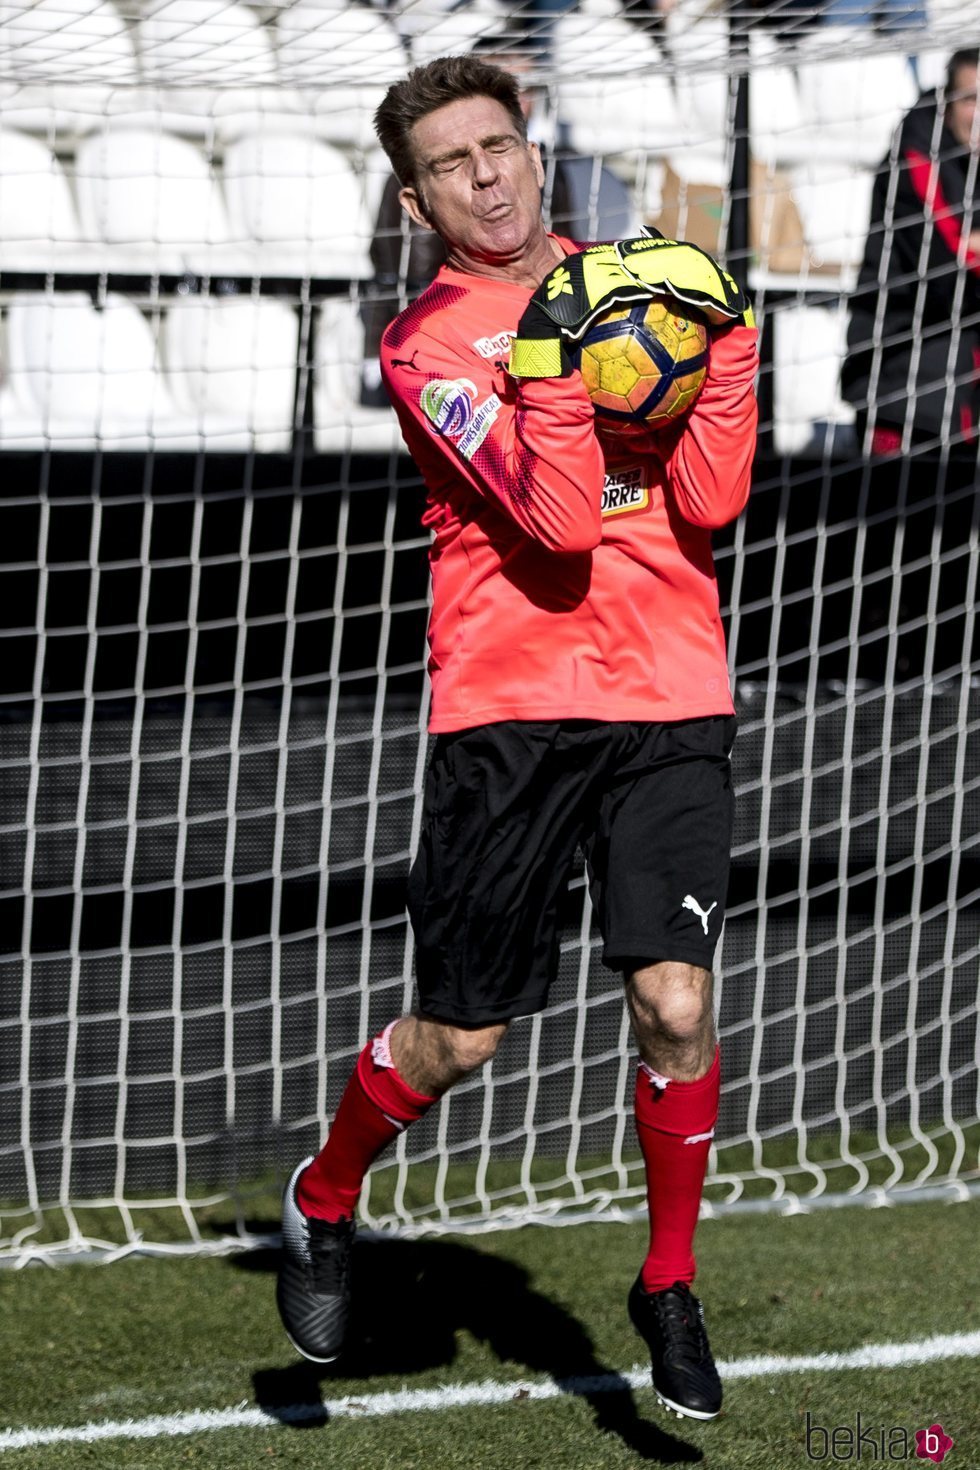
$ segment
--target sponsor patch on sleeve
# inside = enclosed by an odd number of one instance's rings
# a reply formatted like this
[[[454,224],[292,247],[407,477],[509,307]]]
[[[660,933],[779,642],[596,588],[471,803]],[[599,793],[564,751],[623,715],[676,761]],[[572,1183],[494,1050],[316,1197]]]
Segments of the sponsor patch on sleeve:
[[[603,517],[645,510],[650,504],[650,492],[644,481],[643,470],[641,466],[616,469],[605,475],[601,503],[601,513]]]
[[[501,407],[501,399],[495,394],[491,394],[474,412],[470,423],[458,441],[458,448],[463,457],[471,459],[483,442]]]
[[[461,378],[456,380],[432,380],[425,385],[420,396],[420,405],[435,433],[454,442],[464,458],[471,459],[483,442],[502,405],[498,394],[492,393],[479,405],[475,404],[477,389],[471,380]]]

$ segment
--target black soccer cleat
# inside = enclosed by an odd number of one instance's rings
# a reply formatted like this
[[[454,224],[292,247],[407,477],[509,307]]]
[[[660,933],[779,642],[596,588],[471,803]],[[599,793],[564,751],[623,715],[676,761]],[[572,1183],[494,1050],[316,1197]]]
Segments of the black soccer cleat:
[[[326,1363],[335,1360],[343,1348],[349,1315],[351,1250],[355,1233],[354,1219],[333,1223],[303,1215],[295,1198],[298,1178],[312,1160],[308,1158],[298,1165],[284,1190],[282,1224],[282,1254],[276,1293],[277,1306],[286,1334],[297,1351],[313,1362]]]
[[[632,1322],[651,1350],[653,1386],[661,1404],[679,1416],[709,1421],[718,1415],[722,1401],[722,1386],[711,1352],[704,1323],[702,1305],[685,1283],[677,1282],[671,1287],[652,1293],[645,1293],[639,1277],[630,1291],[627,1308]]]

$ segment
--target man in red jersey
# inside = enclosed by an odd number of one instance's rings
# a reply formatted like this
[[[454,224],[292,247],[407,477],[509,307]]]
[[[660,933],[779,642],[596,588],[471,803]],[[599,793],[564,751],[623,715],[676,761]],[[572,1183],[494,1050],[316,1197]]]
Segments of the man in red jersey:
[[[630,1315],[651,1349],[654,1388],[670,1410],[706,1420],[718,1414],[722,1391],[695,1296],[692,1244],[720,1089],[710,970],[725,903],[732,821],[729,753],[735,726],[709,532],[736,517],[747,499],[755,430],[756,332],[744,324],[747,304],[730,278],[694,247],[656,239],[585,249],[543,228],[539,154],[526,139],[516,85],[510,75],[469,57],[435,60],[391,88],[377,116],[378,133],[402,185],[401,202],[414,221],[442,236],[448,260],[428,290],[387,328],[381,367],[406,440],[426,483],[433,603],[429,635],[435,751],[427,776],[421,841],[408,888],[417,952],[418,1010],[393,1022],[362,1051],[320,1155],[297,1166],[284,1195],[284,1253],[276,1300],[291,1341],[314,1361],[331,1361],[341,1350],[347,1321],[354,1214],[364,1174],[381,1149],[455,1083],[491,1058],[511,1019],[543,1009],[557,968],[557,907],[577,846],[584,849],[607,965],[622,972],[639,1054],[634,1110],[649,1183],[650,1246],[629,1298]],[[599,440],[590,399],[568,353],[570,337],[613,300],[647,298],[667,280],[676,295],[688,283],[713,322],[710,368],[702,394],[684,419],[648,439]]]

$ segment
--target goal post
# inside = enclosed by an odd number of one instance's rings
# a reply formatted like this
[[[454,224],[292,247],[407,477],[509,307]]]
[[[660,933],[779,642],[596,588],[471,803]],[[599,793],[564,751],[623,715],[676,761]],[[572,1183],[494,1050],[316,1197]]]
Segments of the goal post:
[[[409,299],[407,238],[395,279],[375,277],[369,250],[386,176],[368,126],[384,81],[409,65],[514,28],[514,15],[488,3],[456,10],[430,0],[395,7],[75,4],[0,8],[0,419],[0,551],[5,579],[0,734],[0,1262],[125,1250],[229,1250],[274,1230],[277,1191],[297,1161],[320,1145],[360,1047],[413,1001],[413,951],[404,903],[427,753],[425,492],[377,389],[364,337],[368,308]],[[946,56],[971,42],[961,5],[895,25],[878,6],[847,23],[789,7],[770,25],[739,9],[749,39],[749,259],[745,268],[763,335],[760,447],[749,508],[715,539],[738,713],[734,863],[716,986],[724,1086],[704,1209],[795,1209],[975,1192],[979,1181],[977,973],[980,968],[980,691],[976,623],[978,547],[975,439],[951,408],[932,438],[903,431],[889,453],[870,452],[881,364],[895,345],[878,321],[866,400],[845,400],[839,376],[876,173],[920,88],[944,88]],[[361,1210],[368,1225],[416,1232],[630,1215],[646,1194],[629,1101],[634,1059],[619,977],[603,969],[581,862],[563,899],[559,974],[546,1012],[512,1025],[493,1064],[456,1088],[372,1170]],[[662,20],[599,0],[549,18],[527,5],[538,129],[548,157],[593,160],[578,200],[545,199],[599,226],[604,165],[622,189],[631,217],[718,251],[727,234],[733,97],[728,13],[680,3]],[[951,406],[964,381],[958,355],[979,321],[962,257],[952,341],[939,380]],[[881,227],[886,242],[903,226],[891,204]]]

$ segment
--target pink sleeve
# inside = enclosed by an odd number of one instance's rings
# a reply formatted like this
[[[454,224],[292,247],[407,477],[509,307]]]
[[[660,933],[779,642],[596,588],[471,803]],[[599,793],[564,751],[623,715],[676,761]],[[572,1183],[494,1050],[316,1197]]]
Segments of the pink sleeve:
[[[671,441],[664,461],[678,508],[688,522],[706,528],[719,528],[738,516],[748,500],[758,415],[754,386],[758,365],[758,330],[736,325],[713,335],[708,375],[701,393],[685,421],[669,431]]]
[[[595,548],[601,540],[601,498],[604,474],[603,456],[593,429],[593,408],[578,372],[565,379],[513,382],[498,392],[490,367],[470,356],[463,362],[451,347],[426,332],[416,332],[408,342],[400,341],[396,355],[383,341],[381,353],[382,376],[397,413],[406,443],[420,465],[437,457],[439,470],[466,483],[500,508],[533,539],[553,551],[578,552]]]

